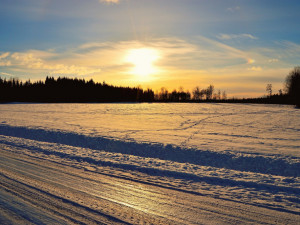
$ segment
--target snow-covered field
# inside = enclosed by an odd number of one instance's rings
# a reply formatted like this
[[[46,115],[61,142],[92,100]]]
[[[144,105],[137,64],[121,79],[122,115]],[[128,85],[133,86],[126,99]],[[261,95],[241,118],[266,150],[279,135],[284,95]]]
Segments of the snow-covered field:
[[[105,223],[126,223],[183,224],[212,223],[237,224],[244,223],[299,224],[300,218],[300,110],[290,106],[238,104],[180,104],[0,104],[0,144],[1,158],[0,173],[1,177],[0,196],[0,222],[5,223],[12,214],[22,220],[28,221],[28,217],[34,218],[32,210],[40,211],[38,219],[32,219],[33,224],[43,221],[47,224],[78,222],[79,218],[71,220],[65,215],[75,213],[80,207],[92,214],[80,222],[91,223],[88,219]],[[73,212],[63,212],[55,206],[58,200],[71,204]],[[41,196],[34,203],[32,195],[16,190],[15,186],[19,186],[31,193],[35,191],[41,192]],[[40,205],[44,196],[51,196],[52,208]],[[106,206],[97,208],[95,201],[105,202]],[[83,194],[89,196],[80,198]],[[13,203],[8,203],[9,198]]]

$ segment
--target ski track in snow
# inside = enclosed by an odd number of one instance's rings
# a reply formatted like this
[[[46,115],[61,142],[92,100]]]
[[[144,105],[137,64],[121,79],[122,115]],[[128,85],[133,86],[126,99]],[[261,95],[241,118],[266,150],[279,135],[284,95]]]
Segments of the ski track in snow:
[[[300,220],[300,111],[289,106],[280,106],[225,104],[29,104],[15,104],[11,105],[0,105],[0,132],[1,160],[0,173],[2,181],[0,185],[0,216],[3,223],[9,221],[16,224],[21,221],[39,224],[58,224],[78,222],[88,224],[97,222],[117,224],[117,223],[192,224],[222,223],[227,224],[253,223],[292,224]],[[132,192],[125,189],[126,185],[146,187],[155,192],[161,191],[178,195],[178,199],[159,197],[152,194],[148,196],[134,188]],[[124,187],[107,182],[111,190],[103,184],[97,193],[93,184],[98,182],[93,176],[127,183]],[[240,215],[244,207],[250,207],[253,214],[246,216]],[[39,203],[39,198],[46,198],[51,204],[51,208]],[[107,209],[99,206],[99,198],[106,203]],[[226,212],[226,205],[233,207],[233,214]],[[59,209],[57,201],[64,201],[63,209]],[[254,216],[263,209],[268,210],[259,217]],[[271,219],[268,215],[275,212],[278,216]],[[27,196],[33,193],[38,194],[37,198]],[[21,164],[27,168],[22,172]],[[199,198],[205,198],[205,205]],[[35,173],[34,167],[41,171]],[[86,185],[82,185],[85,177]],[[239,208],[234,204],[242,204]],[[215,204],[209,201],[220,202]],[[62,194],[64,190],[68,195]]]

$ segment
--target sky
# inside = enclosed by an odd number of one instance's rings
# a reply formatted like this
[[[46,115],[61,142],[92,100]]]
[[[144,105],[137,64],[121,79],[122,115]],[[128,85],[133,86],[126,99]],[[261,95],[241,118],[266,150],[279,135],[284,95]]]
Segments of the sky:
[[[46,76],[83,78],[115,85],[130,86],[139,86],[156,90],[165,87],[170,91],[181,88],[191,91],[197,86],[205,88],[212,83],[216,88],[227,92],[228,96],[241,97],[258,97],[266,95],[266,84],[272,84],[273,93],[277,93],[279,89],[283,89],[285,78],[292,69],[300,64],[300,32],[299,21],[300,1],[294,0],[126,0],[0,0],[0,77],[5,78],[18,78],[22,80],[44,80]]]

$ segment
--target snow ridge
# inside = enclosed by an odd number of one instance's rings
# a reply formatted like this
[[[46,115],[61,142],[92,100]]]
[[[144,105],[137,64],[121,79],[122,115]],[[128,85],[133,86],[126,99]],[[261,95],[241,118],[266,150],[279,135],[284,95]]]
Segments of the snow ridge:
[[[155,158],[163,160],[167,160],[180,163],[191,163],[196,165],[207,166],[259,173],[276,175],[281,176],[287,176],[296,177],[300,176],[300,157],[271,154],[254,154],[234,152],[230,151],[218,152],[193,148],[185,148],[177,146],[173,146],[169,144],[165,145],[156,143],[146,143],[122,140],[97,136],[89,136],[76,133],[57,130],[52,130],[36,129],[24,127],[8,126],[10,125],[0,124],[0,135],[22,138],[38,141],[62,144],[76,147],[93,149],[94,150],[101,150],[106,152],[126,154],[136,156],[147,158]],[[3,139],[2,143],[6,141]]]

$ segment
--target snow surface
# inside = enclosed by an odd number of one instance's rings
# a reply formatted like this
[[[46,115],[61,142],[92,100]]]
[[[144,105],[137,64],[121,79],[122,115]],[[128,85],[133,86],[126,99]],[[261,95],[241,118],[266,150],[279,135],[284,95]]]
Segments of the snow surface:
[[[299,136],[300,126],[300,111],[291,106],[273,105],[229,104],[9,104],[0,106],[0,124],[15,127],[24,127],[30,129],[39,129],[78,134],[90,137],[103,137],[126,141],[150,143],[168,144],[182,148],[193,148],[201,150],[218,151],[233,151],[237,152],[275,154],[295,156],[300,157],[300,140]]]
[[[300,215],[300,110],[291,106],[273,105],[238,104],[183,104],[10,104],[0,105],[0,147],[6,151],[25,155],[31,157],[41,158],[58,163],[63,163],[76,168],[83,168],[94,173],[101,170],[110,175],[121,176],[127,179],[163,186],[193,193],[199,193],[218,199],[225,199],[279,211]]]

